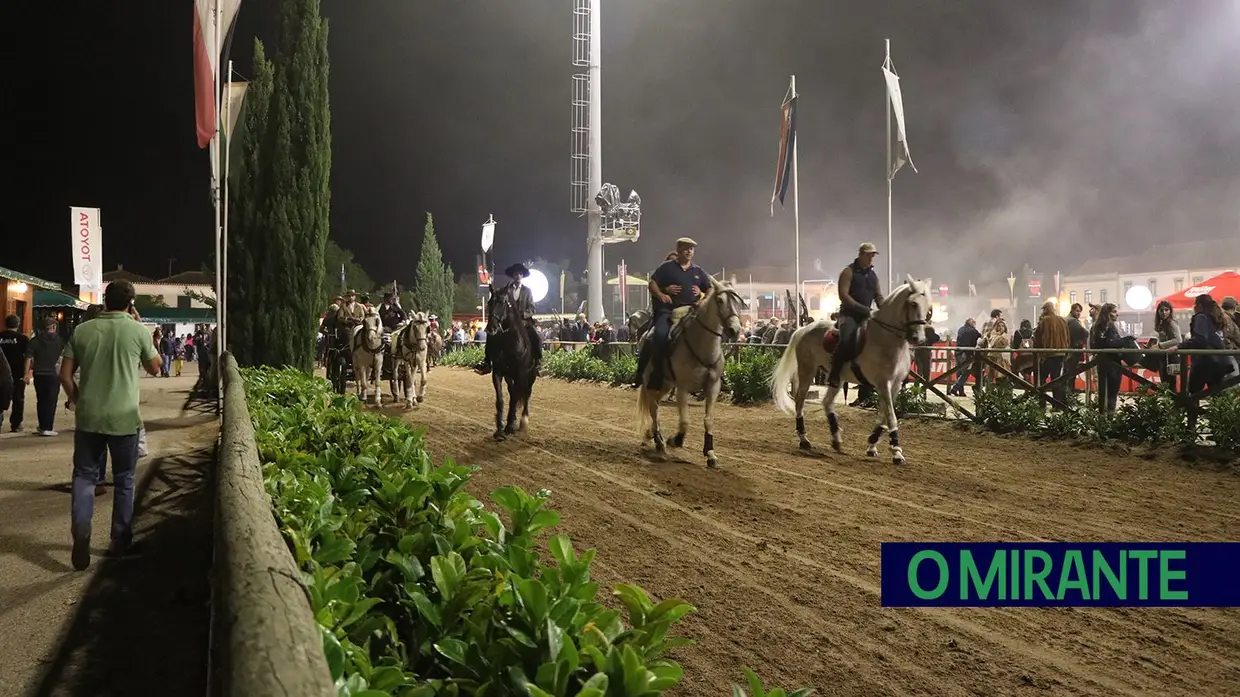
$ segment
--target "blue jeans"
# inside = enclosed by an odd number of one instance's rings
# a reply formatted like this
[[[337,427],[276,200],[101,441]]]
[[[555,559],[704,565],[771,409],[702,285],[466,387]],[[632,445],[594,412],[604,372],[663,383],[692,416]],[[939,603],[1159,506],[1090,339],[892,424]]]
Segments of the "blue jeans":
[[[74,434],[73,483],[71,502],[71,532],[75,539],[90,539],[96,486],[100,479],[110,451],[112,457],[114,485],[114,496],[110,539],[125,544],[131,540],[134,503],[134,484],[138,446],[138,433],[121,436],[78,431]]]
[[[670,311],[660,310],[654,315],[651,333],[651,352],[650,356],[652,371],[650,385],[651,389],[661,389],[663,382],[663,372],[666,351],[670,338],[672,314]]]
[[[164,376],[168,376],[170,372],[175,355],[169,354],[164,354],[162,363],[161,374]]]

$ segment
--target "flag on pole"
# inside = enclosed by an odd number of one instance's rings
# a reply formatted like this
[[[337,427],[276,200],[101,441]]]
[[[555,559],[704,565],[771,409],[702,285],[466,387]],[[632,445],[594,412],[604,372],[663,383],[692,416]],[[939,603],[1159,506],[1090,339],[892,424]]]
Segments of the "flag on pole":
[[[977,291],[976,287],[971,280],[968,283],[969,297],[973,297],[977,295]]]
[[[781,106],[781,118],[780,127],[779,150],[775,185],[771,200],[771,215],[774,216],[774,205],[777,199],[783,205],[786,194],[791,182],[793,153],[796,134],[796,110],[798,98],[794,88],[794,84],[790,79],[790,84]]]
[[[888,56],[883,64],[882,69],[887,86],[890,99],[890,107],[894,113],[897,127],[897,133],[896,138],[900,147],[893,149],[895,161],[890,166],[889,179],[894,177],[897,172],[906,162],[916,174],[917,170],[911,159],[907,140],[904,111],[900,86],[899,77],[889,56]]]
[[[340,282],[342,294],[346,288],[346,279],[345,266],[342,261],[340,272]]]
[[[197,140],[199,148],[207,148],[214,136],[216,128],[216,93],[225,46],[229,45],[241,0],[195,0],[195,10],[193,20],[195,109]],[[219,34],[220,41],[217,46],[215,24],[217,15],[220,19]]]

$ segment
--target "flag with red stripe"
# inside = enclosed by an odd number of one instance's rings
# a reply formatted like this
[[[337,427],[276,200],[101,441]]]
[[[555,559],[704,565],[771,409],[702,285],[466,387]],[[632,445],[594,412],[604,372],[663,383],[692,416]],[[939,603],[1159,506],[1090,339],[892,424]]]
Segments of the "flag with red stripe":
[[[781,107],[779,154],[777,165],[776,180],[771,202],[771,214],[774,215],[774,204],[777,199],[782,206],[791,181],[793,164],[793,154],[796,136],[796,112],[798,97],[795,91],[794,83],[790,81],[789,87]]]
[[[195,114],[197,141],[200,148],[207,148],[216,132],[218,111],[217,97],[219,88],[220,68],[226,54],[226,47],[231,43],[231,35],[241,0],[194,0],[194,13],[193,18]],[[217,17],[219,22],[218,33],[216,27]]]

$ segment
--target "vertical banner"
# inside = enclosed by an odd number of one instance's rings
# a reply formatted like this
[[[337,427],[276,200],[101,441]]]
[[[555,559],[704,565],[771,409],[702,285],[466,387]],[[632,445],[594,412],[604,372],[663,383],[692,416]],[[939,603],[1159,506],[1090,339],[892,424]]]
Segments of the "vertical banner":
[[[487,222],[483,224],[483,228],[481,242],[481,249],[484,254],[490,251],[493,245],[496,221],[491,217]]]
[[[83,292],[102,293],[102,255],[100,213],[100,208],[71,207],[71,228],[74,281]]]
[[[618,266],[618,286],[620,294],[621,306],[621,314],[622,318],[627,318],[627,268],[623,259]]]

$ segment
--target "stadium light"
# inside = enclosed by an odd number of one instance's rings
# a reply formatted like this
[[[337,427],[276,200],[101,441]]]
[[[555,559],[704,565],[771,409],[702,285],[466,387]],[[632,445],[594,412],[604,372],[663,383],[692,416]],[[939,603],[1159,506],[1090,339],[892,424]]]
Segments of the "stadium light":
[[[527,277],[524,281],[524,285],[530,289],[533,299],[535,303],[542,301],[547,295],[549,291],[549,282],[545,275],[540,271],[536,269],[530,269]]]
[[[1153,299],[1152,293],[1147,287],[1140,285],[1135,285],[1128,289],[1125,295],[1126,304],[1131,308],[1139,312],[1148,309],[1152,303]]]

